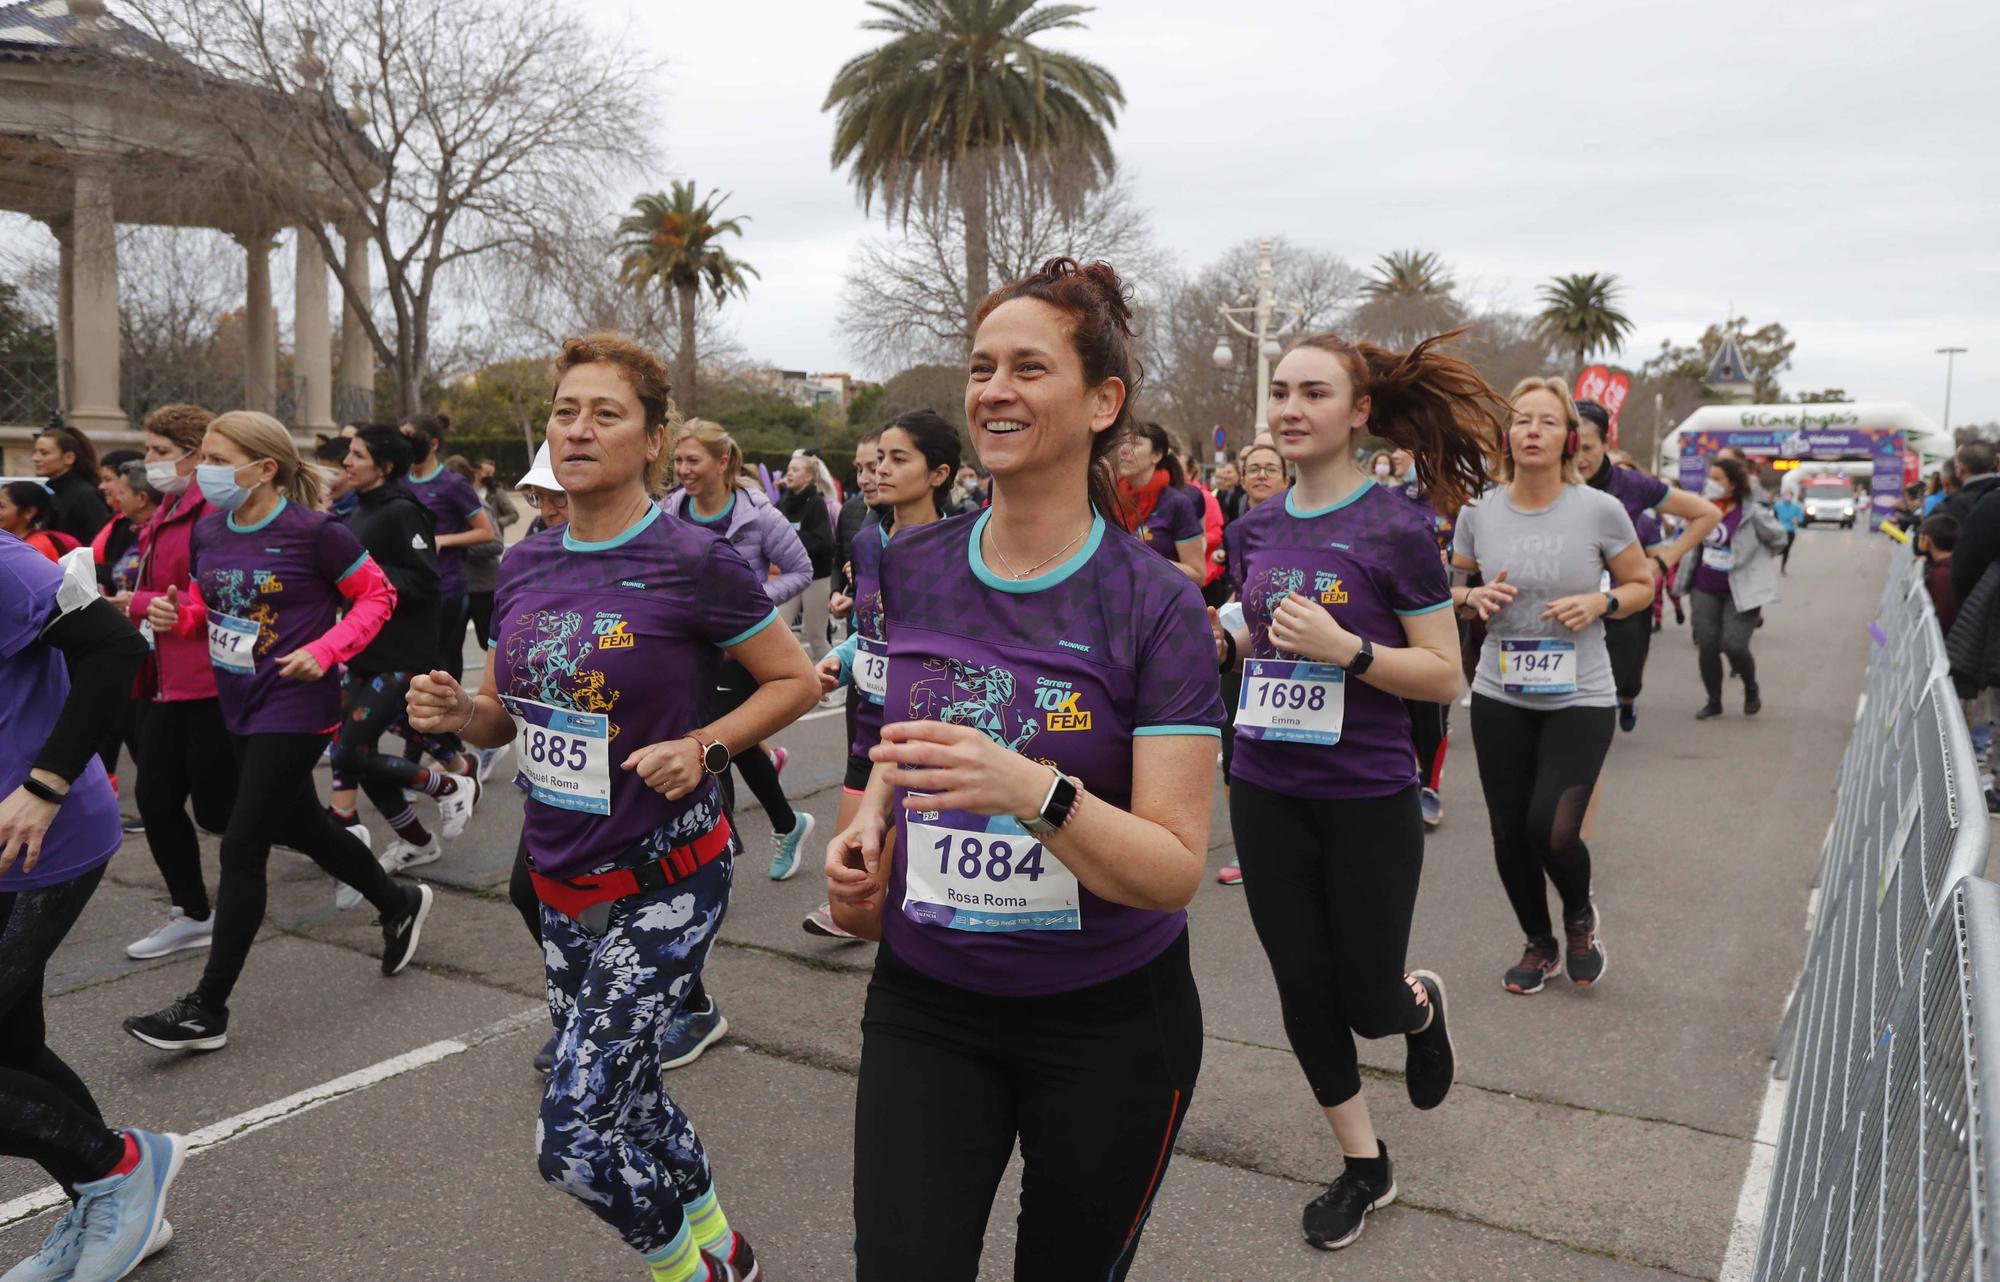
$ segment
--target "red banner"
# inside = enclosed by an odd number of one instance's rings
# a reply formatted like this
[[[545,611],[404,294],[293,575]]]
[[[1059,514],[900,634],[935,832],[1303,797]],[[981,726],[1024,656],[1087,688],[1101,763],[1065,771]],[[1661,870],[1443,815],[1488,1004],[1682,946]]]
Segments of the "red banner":
[[[1592,365],[1583,370],[1576,383],[1574,399],[1595,401],[1606,409],[1610,422],[1607,444],[1611,449],[1618,446],[1618,430],[1622,408],[1630,391],[1631,381],[1629,374],[1599,365]]]

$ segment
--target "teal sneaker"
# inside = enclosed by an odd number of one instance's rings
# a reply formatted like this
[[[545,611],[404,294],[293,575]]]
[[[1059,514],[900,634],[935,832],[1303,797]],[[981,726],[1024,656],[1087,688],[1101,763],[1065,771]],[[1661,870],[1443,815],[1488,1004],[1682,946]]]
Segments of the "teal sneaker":
[[[672,1070],[691,1064],[708,1048],[728,1032],[728,1024],[711,995],[702,1011],[685,1010],[673,1019],[666,1033],[663,1048],[663,1069]]]
[[[186,1157],[186,1141],[180,1136],[133,1129],[127,1132],[140,1147],[140,1161],[129,1174],[78,1184],[78,1210],[83,1221],[82,1248],[74,1274],[75,1282],[109,1282],[124,1277],[145,1257],[161,1226],[167,1192]]]
[[[769,874],[772,880],[781,881],[791,878],[798,870],[801,853],[816,824],[814,817],[806,811],[796,811],[794,826],[790,832],[775,835],[776,847]]]

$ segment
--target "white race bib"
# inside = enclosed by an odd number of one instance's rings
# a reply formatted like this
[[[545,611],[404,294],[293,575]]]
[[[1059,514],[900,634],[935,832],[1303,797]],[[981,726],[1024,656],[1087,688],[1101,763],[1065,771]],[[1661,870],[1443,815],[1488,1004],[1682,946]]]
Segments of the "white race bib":
[[[1704,545],[1703,550],[1703,564],[1710,569],[1726,573],[1733,570],[1734,556],[1733,546],[1724,546]]]
[[[1330,745],[1339,743],[1343,726],[1345,670],[1335,665],[1300,661],[1251,659],[1245,662],[1239,703],[1234,725],[1252,739]]]
[[[214,667],[236,675],[251,675],[255,668],[255,647],[259,638],[259,628],[255,622],[211,610],[207,616],[207,632],[210,661]]]
[[[905,915],[913,922],[975,932],[1080,931],[1080,889],[1074,873],[1009,816],[992,818],[955,812],[908,812],[898,857],[906,861]]]
[[[888,655],[886,643],[872,641],[864,636],[857,636],[857,648],[854,656],[852,671],[855,685],[873,704],[881,705],[885,702],[887,687]]]
[[[1500,680],[1504,693],[1546,695],[1575,693],[1577,672],[1575,644],[1571,641],[1542,639],[1502,639],[1499,644]]]
[[[502,701],[516,723],[517,777],[526,781],[531,798],[550,806],[589,814],[610,815],[609,725],[607,715],[575,711],[508,696]]]

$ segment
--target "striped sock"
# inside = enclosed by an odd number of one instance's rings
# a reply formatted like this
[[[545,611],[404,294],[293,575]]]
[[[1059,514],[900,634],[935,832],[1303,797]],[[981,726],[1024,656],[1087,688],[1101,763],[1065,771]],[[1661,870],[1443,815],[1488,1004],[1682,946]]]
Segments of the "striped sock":
[[[685,1221],[679,1232],[667,1246],[643,1256],[650,1269],[653,1282],[707,1282],[710,1276],[688,1225]]]
[[[453,775],[448,771],[420,768],[412,782],[413,787],[432,797],[439,797],[456,791],[459,785]]]
[[[431,839],[428,831],[418,818],[414,807],[406,807],[404,811],[386,820],[392,829],[404,840],[418,846],[427,845]]]
[[[700,1249],[720,1259],[727,1260],[734,1252],[734,1234],[711,1185],[699,1198],[684,1204],[683,1209],[694,1238]]]

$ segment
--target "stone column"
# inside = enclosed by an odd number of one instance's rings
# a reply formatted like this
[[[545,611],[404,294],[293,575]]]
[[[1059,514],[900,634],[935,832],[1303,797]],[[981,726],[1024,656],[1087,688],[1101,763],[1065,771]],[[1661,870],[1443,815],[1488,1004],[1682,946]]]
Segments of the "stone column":
[[[68,408],[69,423],[89,433],[126,430],[128,419],[120,404],[120,338],[112,161],[105,157],[78,156],[74,171],[74,202],[71,238],[69,349],[73,363]]]
[[[331,340],[325,255],[319,242],[310,228],[300,227],[297,231],[293,376],[297,397],[295,430],[331,432],[335,426],[333,412]]]
[[[271,238],[262,231],[236,236],[246,254],[245,334],[245,381],[244,408],[270,414],[276,411],[276,320],[273,306],[269,259],[272,246]]]
[[[47,224],[58,242],[59,254],[56,338],[57,360],[57,406],[66,413],[74,402],[74,390],[71,363],[74,358],[73,326],[74,302],[74,262],[72,222],[67,216],[48,219]]]
[[[336,405],[341,417],[372,418],[375,352],[352,302],[343,295],[344,302],[341,344],[338,361]],[[355,295],[365,300],[370,297],[369,254],[370,237],[366,224],[353,222],[344,227],[345,247],[344,274]]]

